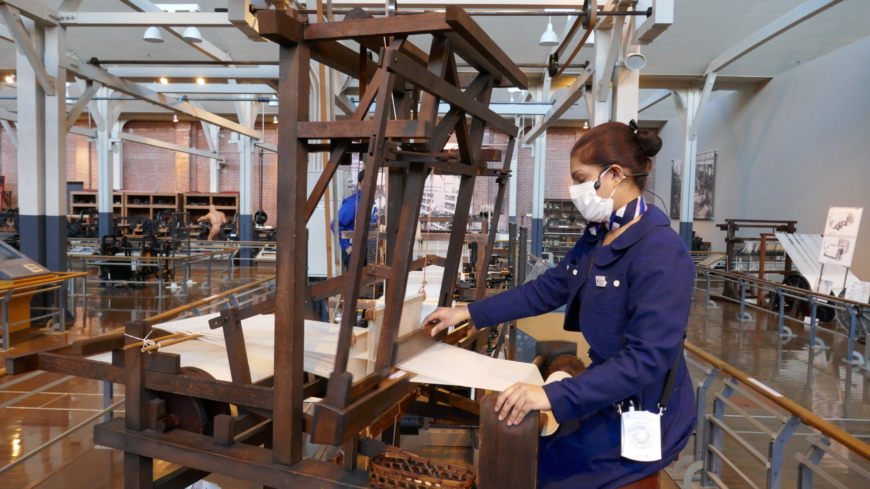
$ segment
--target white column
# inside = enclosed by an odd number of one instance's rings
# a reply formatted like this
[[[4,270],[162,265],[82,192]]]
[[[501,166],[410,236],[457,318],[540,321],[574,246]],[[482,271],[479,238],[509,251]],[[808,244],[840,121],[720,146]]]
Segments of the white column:
[[[18,188],[21,231],[21,249],[31,258],[45,264],[45,244],[44,240],[45,222],[45,109],[46,97],[43,89],[37,80],[34,70],[20,49],[16,49],[17,97],[19,119],[17,124],[19,144],[18,157]],[[41,55],[44,51],[44,29],[28,19],[21,19],[29,34],[33,48]]]
[[[66,149],[67,123],[66,116],[66,70],[60,66],[61,58],[66,56],[66,40],[64,27],[57,26],[45,28],[45,51],[44,62],[47,72],[55,81],[55,96],[45,95],[45,115],[44,119],[45,129],[45,166],[46,266],[53,271],[67,271],[66,246],[67,227],[66,218],[68,205],[67,200],[67,172]]]
[[[511,171],[511,177],[509,183],[509,205],[508,214],[509,222],[517,222],[517,217],[516,212],[518,168],[518,156],[523,146],[523,140],[519,137],[516,142],[516,146],[514,150],[510,167]],[[522,129],[523,120],[522,117],[517,116],[515,119],[515,125]]]
[[[112,126],[112,131],[110,153],[110,157],[112,161],[113,175],[113,189],[118,191],[124,189],[124,142],[120,138],[119,134],[123,131],[123,128],[127,121],[116,121]]]
[[[630,120],[637,120],[638,116],[639,94],[639,76],[640,70],[629,70],[624,66],[624,58],[630,54],[640,53],[640,45],[631,42],[634,31],[634,22],[633,18],[628,21],[628,28],[623,29],[623,41],[622,54],[620,58],[623,62],[619,64],[614,72],[615,83],[612,100],[613,104],[612,112],[614,121],[622,122],[627,124]]]
[[[532,221],[532,246],[531,253],[540,257],[543,250],[543,215],[545,194],[546,162],[546,149],[547,133],[545,132],[535,140],[534,159],[535,164],[534,171],[533,198]],[[538,99],[542,101],[550,101],[551,79],[545,70],[543,84],[540,95]],[[543,119],[539,116],[537,122]]]
[[[93,117],[97,123],[97,132],[96,145],[98,173],[97,183],[98,193],[99,230],[100,236],[114,233],[113,210],[114,167],[111,155],[111,128],[113,124],[111,120],[111,105],[109,100],[104,100],[113,92],[109,89],[104,87],[97,90],[96,97],[101,99],[92,103],[97,107],[96,112],[100,115]]]
[[[697,88],[691,87],[685,90],[675,90],[673,97],[680,121],[683,126],[683,147],[682,160],[683,158],[680,216],[680,234],[687,246],[691,246],[694,206],[695,173],[697,149],[697,138],[692,129],[698,116],[698,107],[700,103],[701,91]]]
[[[606,71],[607,60],[613,29],[603,30],[595,30],[595,71],[593,75],[593,79],[592,88],[586,96],[590,98],[591,102],[590,113],[590,126],[593,127],[606,123],[610,120],[611,112],[610,107],[611,101],[610,97],[604,102],[599,101],[598,94],[596,87],[600,86],[602,90],[610,91],[609,86],[610,80],[605,81],[602,85],[602,77]]]

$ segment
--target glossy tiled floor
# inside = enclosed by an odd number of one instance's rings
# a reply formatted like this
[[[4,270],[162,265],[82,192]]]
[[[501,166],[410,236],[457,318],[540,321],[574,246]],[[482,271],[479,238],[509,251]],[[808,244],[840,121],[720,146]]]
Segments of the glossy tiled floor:
[[[123,326],[126,321],[147,317],[275,273],[273,268],[260,271],[238,269],[230,280],[221,282],[214,278],[209,288],[194,283],[186,297],[168,289],[162,299],[157,297],[156,285],[137,290],[89,288],[87,300],[76,296],[76,324],[67,333],[46,336],[36,332],[31,338],[14,342],[10,351],[0,354],[0,358],[64,345],[79,339],[95,336]],[[103,409],[103,383],[85,379],[73,378],[0,410],[0,467],[5,466],[54,437],[87,420]],[[123,487],[122,453],[93,447],[93,426],[99,419],[90,423],[55,445],[0,476],[0,488],[76,488],[103,489]],[[0,390],[0,406],[37,388],[64,379],[63,375],[44,373]],[[216,477],[210,478],[225,488],[244,489],[255,487],[249,483]],[[123,385],[115,385],[114,403],[123,399]],[[169,464],[162,463],[155,466],[158,475],[173,469]],[[0,377],[0,386],[15,381],[17,377]],[[116,414],[123,417],[123,405]]]
[[[689,340],[826,419],[864,440],[870,440],[870,379],[860,370],[848,366],[843,360],[846,349],[845,339],[820,331],[819,336],[830,348],[811,356],[808,347],[809,330],[795,320],[788,323],[797,336],[787,341],[779,341],[775,316],[752,310],[753,321],[738,321],[738,307],[720,303],[717,309],[705,309],[703,294],[697,293],[689,328]],[[45,442],[95,415],[103,406],[103,386],[98,382],[73,378],[0,410],[0,467],[16,460]],[[124,485],[120,452],[93,447],[93,422],[38,455],[0,476],[0,488],[79,488],[98,489],[119,488]],[[80,338],[94,336],[121,326],[129,319],[145,317],[195,299],[248,282],[274,272],[266,269],[263,273],[237,271],[232,280],[222,283],[215,281],[209,291],[194,286],[186,298],[170,295],[158,301],[154,287],[136,291],[91,289],[87,301],[77,300],[77,324],[65,335],[39,336],[14,343],[9,355],[63,345]],[[764,486],[766,469],[731,439],[726,438],[723,452],[760,487]],[[793,453],[806,451],[809,429],[802,427],[787,445],[782,488],[795,487],[796,465]],[[725,422],[762,453],[767,453],[768,438],[758,427],[729,411]],[[5,388],[0,388],[0,406],[27,392],[64,378],[60,375],[46,373]],[[779,425],[758,403],[737,393],[732,400],[766,427],[776,430]],[[866,480],[853,478],[837,463],[823,461],[823,466],[834,474],[848,487],[868,487]],[[208,479],[226,488],[254,488],[250,483],[218,477]],[[732,487],[749,487],[727,465],[723,471],[724,481]],[[470,451],[448,453],[455,461],[470,462]],[[162,462],[154,468],[161,474],[173,468]],[[115,401],[123,400],[123,386],[116,386]],[[699,380],[703,373],[693,365],[689,370]],[[721,380],[711,390],[708,399],[722,388]],[[15,381],[16,377],[3,377],[0,386]],[[428,450],[424,455],[435,456],[439,450]],[[829,487],[820,482],[815,487]]]

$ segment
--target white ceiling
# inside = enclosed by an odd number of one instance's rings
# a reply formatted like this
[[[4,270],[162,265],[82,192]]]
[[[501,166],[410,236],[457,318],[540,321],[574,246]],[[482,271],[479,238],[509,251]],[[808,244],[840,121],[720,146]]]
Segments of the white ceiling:
[[[700,75],[712,59],[805,0],[675,0],[675,23],[650,45],[642,48],[649,61],[641,75]],[[847,0],[780,36],[725,69],[721,76],[771,77],[870,35],[870,0]],[[103,60],[208,60],[205,56],[171,35],[164,33],[165,44],[150,44],[142,41],[143,28],[83,28],[69,27],[68,32],[68,50],[74,51],[82,60],[96,56]],[[546,28],[547,18],[538,16],[512,17],[478,17],[474,19],[517,64],[543,64],[550,49],[538,46],[538,39]],[[234,28],[201,29],[203,37],[230,54],[237,61],[276,61],[278,48],[270,42],[254,43]],[[83,0],[80,11],[131,11],[126,5],[116,0]],[[15,69],[14,44],[0,41],[0,69]],[[228,0],[198,0],[203,11],[213,11],[215,7],[225,8]],[[593,48],[584,47],[577,58],[578,62],[593,61]],[[564,16],[553,19],[555,32],[562,33],[566,20]],[[193,0],[156,0],[155,3],[189,3]],[[62,0],[49,0],[49,6],[58,7]],[[160,76],[159,67],[154,67],[155,78]],[[652,92],[642,90],[641,99]],[[529,1],[529,7],[536,8],[536,3]],[[428,43],[419,42],[424,49]]]

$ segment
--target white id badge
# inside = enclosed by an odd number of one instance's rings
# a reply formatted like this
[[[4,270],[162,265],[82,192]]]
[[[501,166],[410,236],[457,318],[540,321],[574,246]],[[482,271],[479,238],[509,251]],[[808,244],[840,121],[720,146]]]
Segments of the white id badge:
[[[623,412],[621,416],[622,449],[621,456],[631,460],[649,462],[661,460],[661,416],[655,413],[641,410],[635,411],[632,406],[629,411]]]

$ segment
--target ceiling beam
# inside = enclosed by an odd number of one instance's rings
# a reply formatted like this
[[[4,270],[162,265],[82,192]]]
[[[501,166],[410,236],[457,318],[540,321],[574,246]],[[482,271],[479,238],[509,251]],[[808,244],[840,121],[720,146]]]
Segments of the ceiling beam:
[[[177,113],[189,116],[197,120],[201,120],[237,133],[257,139],[262,139],[261,133],[245,126],[195,107],[187,102],[155,92],[138,84],[124,80],[107,72],[103,69],[83,61],[75,62],[67,57],[64,68],[84,78],[93,80],[117,91]]]
[[[795,26],[842,2],[844,0],[809,0],[765,26],[716,58],[709,64],[704,74],[705,76],[713,73],[717,73],[767,42]]]
[[[131,133],[119,132],[118,137],[123,140],[178,152],[180,152],[212,159],[222,159],[222,157],[217,153],[167,142],[152,138],[136,135]]]
[[[226,13],[208,12],[161,12],[63,12],[59,14],[61,25],[68,27],[146,27],[152,26],[163,27],[171,27],[175,26],[184,27],[234,27]]]
[[[232,25],[236,27],[251,40],[257,42],[268,42],[259,35],[257,18],[250,12],[250,0],[228,0],[228,18]]]
[[[531,144],[551,126],[581,98],[584,97],[586,84],[592,76],[594,72],[594,68],[589,65],[583,72],[574,82],[571,86],[567,87],[562,93],[559,98],[537,125],[525,136],[524,144]]]
[[[189,45],[203,54],[215,60],[222,61],[231,61],[231,56],[204,38],[202,41],[197,43],[184,41]],[[122,0],[120,1],[138,12],[146,12],[161,13],[164,11],[149,0]],[[184,28],[180,27],[170,27],[165,30],[183,41],[183,37]]]
[[[139,85],[155,92],[162,93],[197,94],[252,94],[259,95],[276,93],[272,86],[265,84],[225,84],[211,83],[207,84],[185,83],[171,83],[167,84],[155,83],[140,83]]]
[[[11,124],[10,124],[9,120],[5,119],[0,119],[0,123],[6,132],[8,137],[17,151],[18,147],[18,139],[16,130],[12,128]]]
[[[152,81],[158,77],[165,77],[170,79],[179,78],[193,79],[202,77],[208,80],[219,79],[233,79],[238,80],[257,79],[279,79],[279,67],[275,65],[265,65],[253,67],[209,67],[205,66],[199,67],[158,67],[154,66],[142,67],[107,67],[108,72],[119,77],[136,81]]]
[[[91,129],[77,126],[73,126],[69,128],[69,133],[71,134],[89,137],[90,138],[97,138],[97,132],[95,129]]]
[[[102,85],[91,80],[86,80],[86,87],[82,92],[75,104],[70,110],[67,115],[67,126],[68,130],[73,126],[85,108]]]
[[[53,26],[58,25],[58,13],[55,9],[50,8],[36,0],[2,0],[1,4],[11,7],[20,11],[21,15],[28,18],[41,25]]]
[[[639,113],[653,106],[672,95],[671,90],[662,89],[657,92],[640,103],[638,107],[638,113]]]
[[[652,9],[652,16],[644,21],[633,33],[634,42],[643,45],[648,45],[672,25],[674,20],[674,0],[653,0]]]
[[[22,12],[8,4],[0,4],[0,14],[5,22],[18,50],[28,61],[34,71],[36,78],[47,95],[52,96],[56,93],[54,84],[56,80],[47,71],[42,61],[42,56],[35,48],[28,33],[21,20],[21,16]]]

